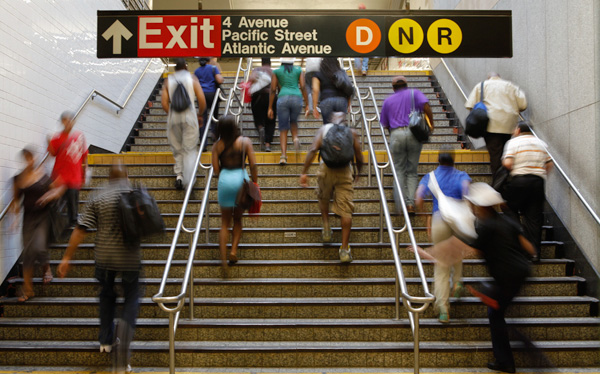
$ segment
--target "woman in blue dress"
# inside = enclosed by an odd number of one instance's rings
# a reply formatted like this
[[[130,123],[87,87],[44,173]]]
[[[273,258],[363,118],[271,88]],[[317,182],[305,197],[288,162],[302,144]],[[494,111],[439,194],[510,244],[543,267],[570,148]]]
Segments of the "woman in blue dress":
[[[239,191],[244,181],[249,179],[245,166],[246,157],[250,165],[252,181],[256,183],[258,177],[255,156],[251,140],[246,137],[241,136],[234,116],[228,115],[220,118],[217,125],[217,132],[218,140],[212,148],[212,163],[215,176],[218,176],[218,201],[221,208],[221,215],[222,219],[219,240],[222,265],[227,267],[227,259],[231,265],[237,262],[237,251],[242,233],[242,221],[243,209],[236,207],[236,199]],[[227,256],[228,231],[233,217],[233,233],[231,251]]]

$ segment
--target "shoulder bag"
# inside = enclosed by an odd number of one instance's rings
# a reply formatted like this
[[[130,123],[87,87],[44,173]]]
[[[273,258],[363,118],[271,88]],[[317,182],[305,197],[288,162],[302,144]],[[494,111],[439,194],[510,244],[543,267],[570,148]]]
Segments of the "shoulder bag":
[[[480,101],[476,104],[468,115],[466,119],[465,134],[473,138],[479,138],[484,136],[487,132],[487,126],[489,122],[489,118],[487,112],[487,108],[484,103],[484,80],[481,83],[480,97]]]
[[[251,213],[255,214],[260,212],[260,208],[262,204],[261,192],[259,186],[251,180],[243,178],[243,182],[241,187],[236,198],[236,207],[242,208],[244,210],[250,210]],[[242,177],[244,177],[245,162],[246,156],[244,143],[242,137],[242,167],[241,169]]]
[[[433,171],[429,173],[430,178],[428,185],[429,189],[438,201],[438,207],[442,218],[450,227],[458,238],[469,241],[474,240],[477,236],[475,229],[475,217],[466,201],[446,196],[441,190]]]
[[[417,111],[415,107],[414,96],[414,90],[411,90],[411,111],[409,115],[409,128],[417,140],[422,143],[427,142],[431,133],[431,129],[427,123],[425,117],[421,111]]]

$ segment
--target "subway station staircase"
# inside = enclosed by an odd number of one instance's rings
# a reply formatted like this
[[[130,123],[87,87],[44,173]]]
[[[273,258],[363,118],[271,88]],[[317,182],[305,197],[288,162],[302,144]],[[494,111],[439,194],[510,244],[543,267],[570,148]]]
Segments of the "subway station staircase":
[[[279,166],[278,134],[276,130],[272,153],[257,152],[259,179],[264,201],[259,218],[244,218],[244,231],[237,264],[231,266],[229,278],[222,278],[217,244],[220,218],[215,180],[210,193],[208,243],[200,243],[195,257],[195,318],[190,320],[184,311],[176,334],[176,366],[202,368],[356,368],[413,367],[413,338],[404,306],[397,321],[394,317],[394,266],[386,232],[380,237],[380,200],[374,180],[370,187],[365,169],[355,189],[355,211],[351,241],[354,262],[341,265],[337,254],[340,240],[339,219],[333,218],[333,244],[321,243],[321,222],[314,188],[316,164],[309,170],[311,188],[303,189],[297,184],[305,152],[321,122],[301,117],[299,124],[304,153],[297,155],[289,144],[287,166]],[[0,318],[0,366],[31,366],[110,367],[109,355],[99,352],[97,284],[94,277],[93,233],[76,253],[73,267],[68,277],[44,286],[40,277],[35,279],[35,297],[24,303],[4,302],[4,318]],[[185,192],[174,190],[174,175],[165,133],[166,120],[157,87],[126,155],[94,155],[89,159],[94,172],[91,186],[81,190],[82,207],[96,188],[107,180],[108,167],[116,156],[125,160],[132,181],[145,184],[157,200],[168,228],[165,236],[143,243],[143,292],[131,363],[133,367],[168,367],[168,316],[150,299],[157,291]],[[574,261],[561,257],[561,243],[551,240],[552,227],[546,226],[542,260],[532,266],[533,274],[508,312],[508,324],[529,337],[555,367],[600,367],[598,300],[585,295],[585,279],[570,275]],[[443,369],[467,367],[484,368],[492,356],[486,309],[475,297],[451,298],[451,324],[440,324],[431,306],[421,318],[420,366]],[[425,144],[418,171],[421,176],[437,167],[437,150],[444,146],[457,149],[456,167],[469,173],[474,181],[490,181],[487,153],[468,150],[453,113],[433,75],[410,75],[409,86],[421,89],[430,98],[437,127],[430,143]],[[181,236],[166,294],[177,294],[187,259],[188,236]],[[373,86],[379,105],[391,92],[390,76],[356,77],[361,87]],[[464,266],[464,283],[472,285],[489,278],[482,259],[467,259]],[[517,367],[540,367],[548,364],[514,340]],[[413,255],[403,249],[400,255],[410,291],[420,287]],[[185,223],[188,227],[194,225],[206,177],[200,172]],[[424,247],[430,243],[425,229],[428,213],[418,213],[412,220],[417,241]],[[52,269],[56,269],[67,243],[54,243],[50,249]],[[259,143],[249,110],[242,117],[245,135]],[[380,161],[385,161],[380,130],[371,130]],[[387,202],[393,211],[391,171],[385,171]],[[426,261],[425,269],[432,283],[433,267]],[[401,249],[408,244],[408,235],[400,235]],[[393,224],[401,226],[404,218],[394,215]],[[373,106],[366,103],[367,116],[374,114]],[[432,203],[428,200],[425,211],[430,212]],[[229,78],[223,87],[232,86]]]

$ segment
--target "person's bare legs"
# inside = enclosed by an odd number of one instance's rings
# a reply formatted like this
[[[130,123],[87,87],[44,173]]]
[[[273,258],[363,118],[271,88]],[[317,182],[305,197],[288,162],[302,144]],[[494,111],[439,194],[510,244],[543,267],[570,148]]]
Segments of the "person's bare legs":
[[[352,217],[341,217],[342,239],[341,248],[347,250],[349,246],[349,241],[352,224]]]
[[[232,242],[231,255],[235,258],[237,255],[237,251],[239,243],[241,239],[242,231],[242,227],[243,229],[242,223],[243,209],[238,208],[234,208],[233,213],[233,229]]]
[[[222,219],[220,233],[219,232],[220,255],[223,268],[227,266],[227,249],[228,235],[228,231],[231,221],[233,213],[233,208],[225,208],[221,207],[221,215]]]
[[[19,301],[25,301],[29,298],[34,296],[32,279],[33,279],[34,268],[32,267],[28,267],[23,269],[23,285],[21,290],[23,294],[19,297]]]
[[[326,233],[330,228],[329,221],[329,201],[327,200],[319,200],[319,208],[320,208],[323,225],[323,229]]]
[[[291,130],[293,142],[297,152],[299,152],[299,144],[300,146],[298,135],[298,127],[297,123],[292,123],[291,126]]]

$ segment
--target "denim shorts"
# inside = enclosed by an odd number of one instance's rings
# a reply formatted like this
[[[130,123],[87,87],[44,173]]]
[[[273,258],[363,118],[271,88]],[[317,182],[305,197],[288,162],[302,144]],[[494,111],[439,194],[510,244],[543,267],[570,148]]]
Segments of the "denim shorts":
[[[286,131],[290,129],[290,123],[297,123],[300,113],[302,109],[302,102],[303,100],[301,96],[291,95],[287,95],[283,96],[280,96],[277,101],[277,113],[279,125],[279,131]]]

